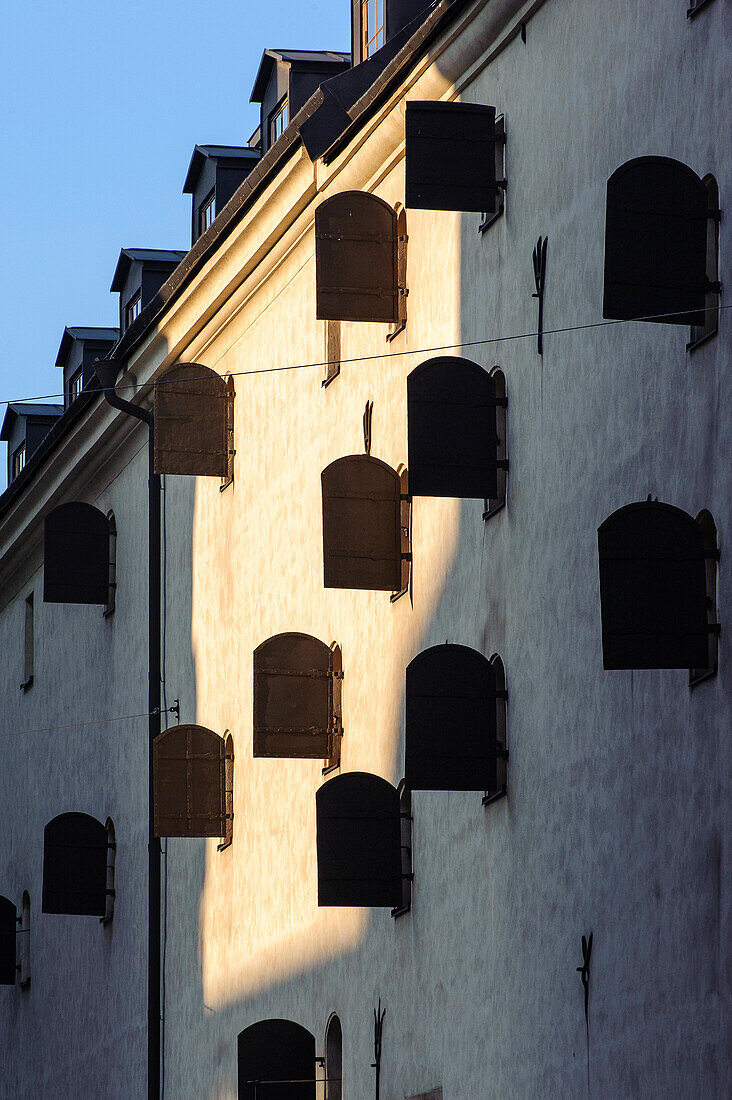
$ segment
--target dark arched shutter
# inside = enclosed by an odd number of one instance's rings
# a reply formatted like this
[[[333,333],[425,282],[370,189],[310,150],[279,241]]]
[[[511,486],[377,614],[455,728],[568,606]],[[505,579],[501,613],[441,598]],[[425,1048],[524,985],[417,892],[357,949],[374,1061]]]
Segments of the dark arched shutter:
[[[385,201],[367,192],[348,191],[333,196],[320,204],[315,211],[316,257],[316,315],[320,320],[371,321],[394,323],[399,321],[399,302],[396,213]]]
[[[337,459],[322,472],[324,582],[325,588],[343,588],[397,591],[401,588],[401,541],[400,518],[401,489],[399,475],[387,464],[365,454]]]
[[[406,207],[439,210],[494,212],[496,208],[495,143],[495,108],[491,106],[456,102],[408,101],[406,105],[405,127],[406,145]]]
[[[0,896],[0,984],[14,985],[16,981],[16,951],[17,913],[15,905],[7,898]]]
[[[599,562],[603,655],[604,669],[692,668],[708,664],[709,627],[706,600],[705,551],[702,528],[689,514],[668,504],[648,501],[625,506],[606,519],[598,530]]]
[[[80,502],[70,502],[56,507],[46,518],[44,528],[44,602],[107,604],[109,599],[110,555],[110,529],[108,516],[92,505]]]
[[[44,839],[42,912],[49,913],[105,916],[108,842],[107,830],[101,822],[84,813],[70,812],[56,817],[45,826]]]
[[[414,790],[455,790],[466,791],[495,790],[497,785],[496,686],[493,666],[481,653],[462,645],[446,644],[432,647],[418,654],[406,668],[406,725],[405,778],[407,786]]]
[[[340,775],[326,783],[316,794],[318,882],[318,906],[381,906],[396,908],[402,903],[399,794],[386,780],[374,775],[356,772]]]
[[[232,395],[226,381],[208,367],[195,363],[177,363],[166,370],[156,381],[154,395],[154,457],[155,473],[227,477],[229,470],[229,437],[227,423]]]
[[[407,379],[409,470],[411,495],[444,496],[468,498],[495,498],[497,494],[498,443],[496,408],[498,402],[494,378],[476,363],[463,358],[446,356],[428,360],[411,372]]]
[[[314,637],[299,633],[282,633],[262,643],[254,652],[254,756],[314,759],[325,759],[331,756],[334,728],[333,683],[333,654],[329,646]]]
[[[238,1035],[238,1100],[316,1100],[315,1071],[315,1038],[307,1029],[292,1021],[280,1019],[271,1019],[252,1024]]]
[[[154,790],[154,827],[156,836],[221,837],[226,835],[226,821],[225,744],[223,738],[207,728],[197,725],[179,725],[159,734],[153,742]]]
[[[675,324],[687,325],[704,322],[704,311],[706,290],[707,194],[703,182],[688,166],[668,158],[651,156],[634,159],[619,167],[608,180],[607,193],[603,317],[620,319],[649,318]]]

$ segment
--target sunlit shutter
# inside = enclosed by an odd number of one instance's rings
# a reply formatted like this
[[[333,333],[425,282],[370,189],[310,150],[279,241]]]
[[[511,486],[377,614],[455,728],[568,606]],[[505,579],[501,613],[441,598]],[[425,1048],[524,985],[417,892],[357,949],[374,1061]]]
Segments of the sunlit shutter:
[[[396,471],[381,461],[366,455],[355,455],[336,460],[322,472],[324,587],[398,591],[401,586],[401,540],[400,479]]]
[[[497,403],[494,378],[478,364],[463,358],[446,356],[428,360],[416,368],[407,378],[410,488],[412,495],[447,496],[478,499],[495,497],[497,493],[498,442],[496,409]]]
[[[399,303],[396,212],[383,200],[367,192],[349,191],[335,195],[321,203],[315,210],[316,256],[316,315],[320,320],[371,321],[395,323],[399,320]]]
[[[106,826],[88,814],[72,812],[57,816],[45,826],[44,841],[42,911],[48,913],[104,916],[106,912],[106,894],[108,839]]]
[[[0,896],[0,984],[9,985],[14,985],[16,981],[16,948],[17,926],[17,913],[15,905],[8,898]]]
[[[454,790],[469,791],[492,790],[496,789],[496,690],[494,670],[489,661],[477,651],[461,645],[447,644],[432,647],[417,655],[406,669],[406,730],[405,775],[407,786],[414,790]]]
[[[179,725],[159,734],[153,743],[154,789],[154,827],[156,836],[207,837],[222,837],[226,835],[225,758],[225,746],[223,738],[207,728],[197,725]]]
[[[358,772],[340,775],[326,783],[316,794],[318,881],[318,905],[323,906],[383,906],[395,908],[401,905],[401,890],[400,814],[398,793],[392,785],[378,776]]]
[[[602,523],[598,531],[603,660],[605,669],[645,669],[705,667],[708,663],[709,630],[706,601],[705,551],[702,528],[691,516],[679,509],[659,502],[649,501],[631,504],[618,510]]]
[[[252,1024],[238,1035],[238,1100],[316,1100],[315,1071],[315,1038],[307,1029],[292,1021],[280,1019],[271,1019]]]
[[[110,529],[108,516],[88,503],[70,502],[57,507],[46,517],[44,529],[44,602],[107,604],[109,596]]]
[[[178,363],[171,367],[156,379],[154,409],[155,432],[154,437],[155,473],[226,477],[229,470],[229,442],[227,428],[230,398],[227,382],[211,369],[196,363]]]
[[[491,106],[453,102],[422,102],[408,101],[406,105],[405,127],[406,135],[406,207],[436,210],[495,212],[497,199],[495,168],[495,108]]]
[[[298,633],[283,633],[275,636],[262,643],[254,652],[254,757],[324,759],[330,756],[333,731],[333,682],[332,651],[326,644],[313,637]]]
[[[607,193],[603,317],[621,319],[656,318],[667,323],[687,325],[703,322],[704,314],[689,312],[704,309],[706,288],[707,194],[702,180],[686,165],[663,157],[642,157],[623,164],[608,180]]]

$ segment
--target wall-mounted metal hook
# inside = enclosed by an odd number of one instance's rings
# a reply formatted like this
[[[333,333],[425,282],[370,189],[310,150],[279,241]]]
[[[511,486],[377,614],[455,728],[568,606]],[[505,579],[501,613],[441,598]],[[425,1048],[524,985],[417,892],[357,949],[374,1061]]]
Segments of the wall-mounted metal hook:
[[[386,1014],[386,1010],[382,1009],[380,997],[378,1003],[378,1009],[374,1009],[374,1056],[375,1060],[371,1068],[374,1068],[376,1072],[375,1081],[375,1100],[380,1100],[380,1071],[381,1063],[382,1043],[383,1021]]]
[[[363,418],[364,448],[367,455],[371,454],[372,430],[373,400],[367,400],[365,407]]]
[[[590,961],[592,949],[593,935],[591,931],[588,939],[583,934],[581,938],[583,960],[583,964],[575,969],[580,974],[584,992],[584,1008],[586,1027],[589,1021],[588,1008],[589,1010],[589,989],[590,967]]]
[[[547,238],[540,235],[533,250],[533,268],[536,291],[532,296],[538,299],[539,306],[537,338],[537,352],[543,356],[543,310],[546,264]]]

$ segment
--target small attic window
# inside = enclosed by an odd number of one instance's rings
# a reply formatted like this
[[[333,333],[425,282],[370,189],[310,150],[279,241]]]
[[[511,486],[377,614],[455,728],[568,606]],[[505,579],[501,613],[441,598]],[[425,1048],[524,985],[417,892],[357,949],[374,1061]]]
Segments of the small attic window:
[[[215,191],[212,190],[202,203],[199,212],[199,235],[201,235],[212,225],[215,215]]]
[[[141,310],[141,291],[138,291],[128,304],[126,310],[126,327],[129,327],[137,318],[140,314]]]
[[[364,60],[369,58],[385,44],[384,0],[361,0],[362,54]]]
[[[288,124],[289,118],[289,108],[288,97],[285,95],[270,114],[269,119],[269,136],[270,146],[274,144],[277,140],[284,132]]]
[[[24,441],[13,453],[12,462],[12,478],[14,479],[18,476],[25,466],[26,462],[26,445]]]
[[[79,397],[82,391],[83,383],[82,369],[81,368],[73,374],[69,380],[68,391],[68,400],[70,404]]]

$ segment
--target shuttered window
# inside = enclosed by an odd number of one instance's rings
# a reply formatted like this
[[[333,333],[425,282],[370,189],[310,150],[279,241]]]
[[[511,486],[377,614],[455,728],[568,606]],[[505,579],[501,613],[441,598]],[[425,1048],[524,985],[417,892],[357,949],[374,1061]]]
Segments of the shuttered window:
[[[473,211],[493,214],[499,205],[495,169],[496,113],[493,106],[453,102],[423,102],[409,101],[406,105],[405,129],[406,133],[406,207],[437,210]]]
[[[246,1028],[238,1035],[238,1100],[316,1100],[315,1068],[315,1038],[306,1028],[292,1021],[281,1019],[271,1019],[258,1022]]]
[[[16,906],[7,898],[0,895],[0,984],[9,985],[14,985],[16,981],[16,947],[17,915]]]
[[[625,506],[605,520],[598,530],[603,659],[604,669],[646,669],[706,667],[709,663],[709,637],[717,628],[709,624],[707,614],[706,557],[717,552],[705,548],[702,528],[692,516],[670,505],[649,500]]]
[[[80,502],[70,502],[56,507],[46,518],[44,528],[44,602],[100,604],[106,606],[109,600],[110,554],[110,533],[109,520],[103,512],[89,504]]]
[[[45,826],[44,841],[42,911],[48,913],[105,916],[107,908],[107,872],[108,838],[107,830],[101,822],[84,813],[70,812],[56,817]]]
[[[276,757],[310,759],[330,759],[334,754],[340,731],[340,713],[335,710],[334,676],[343,676],[334,666],[334,651],[320,640],[302,633],[284,633],[273,636],[254,650],[254,757]]]
[[[348,191],[333,196],[320,204],[315,213],[316,253],[316,316],[323,320],[399,322],[399,301],[397,219],[395,211],[382,199],[366,192]]]
[[[366,773],[355,772],[340,775],[329,781],[316,792],[318,883],[318,906],[379,906],[398,908],[402,901],[402,881],[399,796],[397,790],[383,778]]]
[[[707,192],[701,179],[686,165],[664,157],[640,157],[619,167],[608,180],[607,191],[603,317],[627,319],[640,318],[685,325],[702,323],[704,316],[705,297],[709,288],[707,276]]]
[[[226,833],[226,754],[224,739],[208,728],[197,725],[179,725],[159,734],[153,743],[154,791],[154,827],[156,836],[207,837],[224,837]]]
[[[229,402],[233,401],[233,388],[213,370],[198,363],[176,363],[156,379],[154,403],[155,432],[154,437],[155,473],[206,476],[228,478],[230,462]]]
[[[432,647],[418,654],[406,668],[406,727],[405,772],[407,785],[413,790],[496,791],[498,784],[497,761],[506,747],[498,742],[496,708],[497,690],[494,666],[478,651],[462,645],[445,644]]]
[[[478,364],[460,357],[444,356],[427,360],[412,371],[407,380],[409,465],[411,495],[442,496],[483,499],[497,497],[497,469],[506,465],[498,456],[497,409],[499,402],[505,407],[505,397],[497,398],[495,379]]]
[[[343,588],[399,591],[402,585],[401,485],[399,475],[387,464],[368,455],[354,455],[336,460],[322,472],[324,582],[325,588]]]

